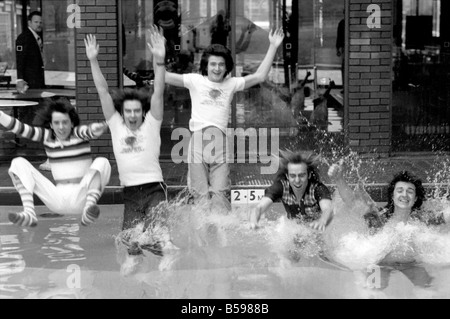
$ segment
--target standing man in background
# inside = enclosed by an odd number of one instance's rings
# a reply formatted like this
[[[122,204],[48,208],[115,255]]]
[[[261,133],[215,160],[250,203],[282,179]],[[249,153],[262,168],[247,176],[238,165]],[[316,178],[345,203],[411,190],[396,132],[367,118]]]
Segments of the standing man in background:
[[[19,35],[16,41],[17,80],[16,85],[17,91],[21,94],[26,93],[28,89],[45,89],[45,83],[44,61],[43,50],[42,30],[43,32],[42,14],[37,11],[33,11],[28,17],[28,28]],[[38,167],[42,170],[49,171],[51,170],[49,161],[47,160]]]
[[[16,41],[17,80],[16,86],[19,93],[25,93],[28,88],[33,89],[41,89],[45,88],[44,64],[43,59],[42,16],[40,12],[34,10],[28,17],[28,28],[19,35]]]

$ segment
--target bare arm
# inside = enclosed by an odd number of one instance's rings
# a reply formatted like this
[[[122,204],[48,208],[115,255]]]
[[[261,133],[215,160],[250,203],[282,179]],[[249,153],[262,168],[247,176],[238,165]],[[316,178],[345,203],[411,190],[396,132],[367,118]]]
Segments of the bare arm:
[[[162,120],[164,111],[164,99],[165,77],[166,72],[165,67],[165,57],[166,53],[165,44],[165,39],[162,34],[162,30],[158,30],[156,26],[150,27],[150,43],[147,44],[153,56],[153,65],[155,73],[154,84],[154,91],[151,98],[151,113],[154,118],[158,120]]]
[[[165,81],[167,84],[178,87],[184,87],[183,75],[175,73],[170,72],[166,72]]]
[[[99,46],[96,41],[96,37],[92,35],[87,35],[86,40],[85,38],[86,53],[91,65],[92,74],[93,78],[101,103],[104,116],[107,121],[116,113],[113,100],[110,94],[107,82],[102,73],[98,62]]]
[[[340,195],[343,200],[346,204],[350,204],[354,202],[356,198],[354,191],[351,189],[345,180],[343,174],[343,163],[342,161],[338,164],[333,164],[330,168],[328,172],[328,174],[335,182]]]
[[[245,81],[245,89],[249,88],[265,81],[266,77],[267,77],[272,66],[272,64],[279,46],[280,46],[284,38],[284,34],[282,28],[270,32],[269,37],[270,45],[265,57],[258,69],[255,73],[244,77]]]
[[[319,220],[312,223],[310,225],[311,228],[321,231],[324,231],[326,227],[331,221],[333,214],[332,201],[328,199],[322,199],[319,203],[320,209],[321,207],[322,214],[321,218]]]
[[[252,229],[256,229],[261,216],[273,203],[271,199],[267,197],[263,197],[259,202],[255,208],[250,212],[249,221],[250,219],[250,226]]]

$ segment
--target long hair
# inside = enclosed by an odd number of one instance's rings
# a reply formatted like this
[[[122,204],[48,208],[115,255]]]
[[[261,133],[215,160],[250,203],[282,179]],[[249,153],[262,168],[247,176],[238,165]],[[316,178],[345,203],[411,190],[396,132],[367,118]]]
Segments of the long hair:
[[[132,101],[136,100],[141,102],[144,118],[150,110],[150,100],[149,96],[151,96],[149,89],[144,88],[138,89],[134,89],[126,88],[122,90],[117,90],[112,92],[112,97],[114,102],[114,106],[117,111],[123,116],[123,109],[125,101]]]
[[[230,50],[224,46],[219,44],[213,44],[206,49],[203,54],[201,59],[200,66],[200,71],[203,76],[208,76],[208,64],[210,56],[217,56],[225,58],[226,67],[226,71],[224,76],[225,78],[233,71],[234,67],[234,62]]]
[[[277,179],[284,178],[288,172],[288,164],[306,164],[307,168],[307,171],[310,176],[309,180],[315,182],[320,182],[320,178],[319,173],[318,166],[320,162],[320,155],[317,155],[312,152],[306,152],[298,151],[294,152],[289,150],[280,151],[280,160],[279,169],[277,175]]]
[[[52,122],[52,114],[55,112],[63,113],[64,114],[68,114],[71,121],[74,127],[78,126],[80,123],[80,119],[76,109],[70,102],[67,98],[61,97],[52,99],[50,98],[44,99],[43,106],[41,109],[36,112],[36,115],[33,121],[33,125],[44,127],[48,129],[52,128],[50,125]]]
[[[388,202],[385,208],[387,209],[387,217],[390,218],[394,213],[394,203],[393,196],[396,185],[399,182],[403,182],[410,183],[414,185],[416,189],[416,194],[417,200],[412,208],[412,212],[419,210],[421,207],[425,198],[426,193],[421,180],[417,177],[407,171],[401,171],[395,175],[393,179],[390,183],[387,190],[387,194]]]

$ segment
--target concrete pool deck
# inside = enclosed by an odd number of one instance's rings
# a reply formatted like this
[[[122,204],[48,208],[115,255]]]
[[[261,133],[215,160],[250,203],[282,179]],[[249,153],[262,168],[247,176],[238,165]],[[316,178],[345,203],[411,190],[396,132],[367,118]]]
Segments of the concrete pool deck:
[[[420,177],[429,191],[437,187],[448,191],[450,187],[450,179],[436,183],[437,171],[448,178],[448,164],[450,164],[450,154],[441,156],[408,154],[401,156],[375,159],[371,158],[362,158],[359,171],[362,177],[367,178],[366,190],[376,202],[386,202],[385,190],[388,182],[393,178],[394,174],[402,170],[407,170]],[[250,189],[263,190],[270,185],[275,175],[261,175],[262,164],[231,164],[231,173],[232,189]],[[172,195],[176,194],[186,186],[187,164],[178,164],[162,161],[161,166],[165,181]],[[0,205],[21,205],[20,199],[14,187],[8,174],[9,163],[0,163]],[[121,188],[118,176],[117,167],[113,161],[111,180],[100,202],[102,205],[122,204]],[[320,169],[322,181],[333,189],[334,185],[327,176],[328,167],[324,164]],[[348,176],[349,182],[353,183],[357,181],[355,176]],[[51,172],[40,172],[52,180]],[[31,163],[37,168],[41,162]]]

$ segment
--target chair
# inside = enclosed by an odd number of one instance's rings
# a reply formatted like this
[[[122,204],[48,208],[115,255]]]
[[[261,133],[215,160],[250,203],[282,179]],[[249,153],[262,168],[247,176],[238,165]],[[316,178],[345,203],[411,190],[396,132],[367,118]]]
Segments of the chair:
[[[6,75],[6,72],[8,68],[8,66],[7,62],[0,62],[0,83],[5,82],[7,82],[7,89],[9,89],[11,80],[11,76],[10,75]]]

